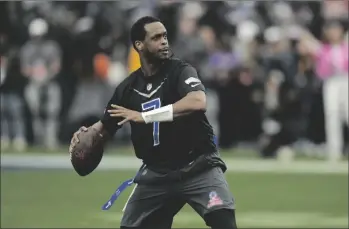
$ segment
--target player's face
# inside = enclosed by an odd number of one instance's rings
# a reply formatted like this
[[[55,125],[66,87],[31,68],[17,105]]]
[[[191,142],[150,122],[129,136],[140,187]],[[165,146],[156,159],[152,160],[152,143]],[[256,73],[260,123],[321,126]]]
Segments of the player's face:
[[[167,37],[167,33],[166,29],[162,23],[158,22],[154,22],[154,23],[147,24],[145,27],[146,34],[144,42],[144,49],[143,51],[145,55],[151,58],[157,59],[161,59],[161,60],[169,58],[169,51],[170,53]]]

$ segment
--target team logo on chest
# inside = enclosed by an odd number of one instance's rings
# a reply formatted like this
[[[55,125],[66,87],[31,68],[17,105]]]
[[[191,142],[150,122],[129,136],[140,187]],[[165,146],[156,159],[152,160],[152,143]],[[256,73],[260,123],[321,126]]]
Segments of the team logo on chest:
[[[146,88],[148,92],[149,91],[152,89],[152,84],[150,83],[148,83]]]

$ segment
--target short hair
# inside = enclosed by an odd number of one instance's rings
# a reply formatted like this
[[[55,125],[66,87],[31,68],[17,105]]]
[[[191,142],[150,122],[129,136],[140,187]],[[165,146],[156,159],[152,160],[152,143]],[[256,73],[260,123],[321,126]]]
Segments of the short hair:
[[[145,25],[156,22],[161,22],[159,19],[151,16],[146,16],[139,19],[132,25],[130,33],[131,41],[133,46],[136,51],[138,51],[135,45],[135,42],[138,40],[142,41],[145,39],[146,33],[145,29]]]

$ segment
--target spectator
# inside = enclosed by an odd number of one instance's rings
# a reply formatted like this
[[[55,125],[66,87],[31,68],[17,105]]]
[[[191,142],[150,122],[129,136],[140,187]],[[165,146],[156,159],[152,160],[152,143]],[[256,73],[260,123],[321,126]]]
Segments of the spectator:
[[[230,44],[223,42],[217,42],[216,48],[209,56],[206,68],[210,69],[213,79],[213,84],[216,90],[219,103],[219,110],[218,114],[219,120],[219,137],[220,147],[225,148],[231,147],[233,143],[236,143],[238,139],[234,135],[240,127],[237,115],[240,102],[241,98],[237,98],[236,93],[236,80],[233,79],[235,75],[237,67],[241,64],[239,58],[235,54],[231,52]]]
[[[160,17],[168,29],[168,36],[175,55],[189,62],[196,67],[207,90],[207,116],[220,140],[220,147],[229,147],[248,141],[255,141],[261,133],[262,119],[273,119],[281,125],[282,144],[287,144],[298,138],[302,139],[307,131],[314,133],[310,140],[320,143],[325,139],[321,81],[330,86],[331,77],[342,73],[329,73],[330,77],[322,76],[326,69],[340,61],[327,62],[332,59],[322,55],[317,58],[317,52],[302,39],[298,43],[300,27],[309,27],[313,35],[318,37],[324,20],[334,19],[347,20],[347,1],[343,0],[316,2],[305,1],[296,3],[286,2],[189,2],[185,3],[148,0],[142,3],[129,1],[117,2],[5,2],[2,14],[12,46],[25,44],[20,53],[21,70],[30,81],[25,90],[25,97],[33,117],[34,137],[39,144],[40,134],[45,135],[44,141],[47,146],[57,144],[56,134],[59,113],[62,123],[68,124],[68,129],[63,126],[61,139],[71,139],[69,127],[92,121],[100,116],[100,107],[110,95],[109,88],[113,89],[127,74],[139,67],[138,55],[130,45],[127,31],[134,20],[144,15]],[[17,74],[12,74],[16,61],[9,57],[7,68],[3,59],[1,65],[6,77],[2,88],[7,88],[8,80],[12,81]],[[32,20],[39,17],[45,18],[45,22],[31,32],[28,40],[27,28],[34,28]],[[41,122],[56,129],[49,134],[40,127]],[[86,106],[91,98],[101,102],[94,107]],[[269,138],[279,148],[281,138]],[[58,72],[60,72],[59,82],[64,85],[61,89],[56,82]],[[120,132],[116,135],[128,136],[126,128],[124,133]],[[306,115],[311,122],[307,126]],[[52,37],[59,45],[47,38]],[[292,132],[300,128],[302,132]],[[62,59],[62,71],[59,70]],[[23,117],[29,119],[31,115]]]
[[[178,23],[179,27],[176,41],[174,43],[173,48],[177,57],[189,62],[196,67],[199,64],[200,58],[205,52],[205,47],[203,41],[199,36],[198,23],[198,17],[195,12],[201,10],[200,5],[192,5],[186,2],[180,12]],[[189,13],[187,8],[191,9],[192,6],[194,12]],[[198,10],[196,6],[200,8]]]
[[[17,65],[18,61],[14,56],[14,53],[10,51],[6,43],[7,38],[4,34],[0,34],[0,41],[1,47],[0,54],[1,64],[0,68],[1,70],[0,77],[1,75],[0,86],[0,96],[1,100],[0,104],[1,110],[1,149],[7,149],[12,142],[15,150],[20,151],[24,151],[27,145],[26,134],[26,127],[24,119],[24,102],[21,94],[22,90],[22,86],[20,76],[20,72],[15,70],[19,69]]]
[[[265,85],[265,94],[263,112],[263,120],[262,125],[263,133],[261,139],[261,152],[263,157],[275,157],[280,147],[287,146],[296,141],[299,135],[299,129],[298,125],[302,122],[299,121],[300,101],[299,95],[294,87],[285,80],[286,78],[285,74],[280,69],[272,69],[268,74]]]
[[[43,139],[44,143],[48,148],[53,149],[57,147],[58,141],[57,137],[59,124],[59,117],[61,106],[61,90],[58,84],[55,80],[61,68],[61,50],[56,42],[45,38],[48,31],[48,25],[46,21],[42,19],[35,19],[30,24],[28,29],[29,29],[30,40],[25,43],[21,50],[20,57],[22,74],[28,78],[29,82],[25,89],[25,94],[24,94],[33,117],[33,132],[36,143],[40,143],[40,140]]]
[[[342,25],[337,21],[333,20],[326,23],[324,27],[324,33],[327,43],[324,43],[317,40],[308,33],[303,39],[303,41],[314,58],[316,66],[316,72],[318,77],[324,82],[323,90],[325,121],[326,137],[328,152],[328,158],[332,161],[338,161],[341,157],[344,146],[344,138],[342,130],[342,126],[343,122],[349,123],[348,99],[349,95],[348,84],[348,43],[344,41],[344,31]]]
[[[295,53],[291,48],[290,41],[286,35],[284,30],[280,27],[274,26],[276,27],[271,27],[267,28],[264,32],[264,37],[266,42],[266,46],[264,52],[264,61],[263,65],[266,72],[270,72],[271,69],[279,68],[285,75],[285,80],[291,82],[293,81],[296,74],[297,67],[297,63]]]
[[[298,53],[298,63],[297,74],[295,77],[295,81],[298,87],[301,88],[302,94],[302,98],[303,126],[303,132],[302,136],[304,141],[306,138],[313,143],[317,145],[321,144],[325,141],[324,118],[323,106],[322,89],[321,81],[317,78],[315,72],[313,59],[311,55],[307,52],[307,48],[301,40],[298,40],[296,44],[296,49]],[[316,151],[313,150],[309,147],[305,149],[309,155],[315,155]],[[308,144],[302,145],[307,146],[311,146]]]
[[[276,156],[277,150],[282,146],[288,145],[296,141],[300,134],[302,125],[300,104],[299,91],[295,83],[295,79],[297,68],[297,59],[295,53],[292,49],[291,43],[287,34],[283,28],[276,26],[267,28],[264,32],[264,37],[266,44],[263,50],[263,66],[267,76],[265,80],[265,94],[263,112],[263,117],[262,128],[263,130],[261,146],[261,152],[264,157],[272,157]]]
[[[207,109],[206,114],[209,121],[213,128],[214,132],[218,140],[220,135],[219,122],[219,118],[218,116],[220,108],[219,107],[219,100],[217,92],[217,83],[215,77],[214,70],[207,65],[210,61],[211,57],[216,50],[217,42],[215,34],[213,30],[210,26],[202,26],[199,30],[200,38],[204,44],[205,50],[201,57],[197,62],[200,75],[203,82],[206,88]]]

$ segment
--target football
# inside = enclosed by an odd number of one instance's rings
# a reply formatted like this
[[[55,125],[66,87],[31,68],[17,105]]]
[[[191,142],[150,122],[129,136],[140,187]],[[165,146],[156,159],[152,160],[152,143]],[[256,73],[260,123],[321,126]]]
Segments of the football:
[[[104,151],[103,140],[98,131],[90,127],[86,132],[82,131],[79,135],[79,143],[76,144],[74,148],[70,154],[70,159],[74,169],[81,176],[85,176],[89,174],[96,169],[100,162],[103,156]]]

